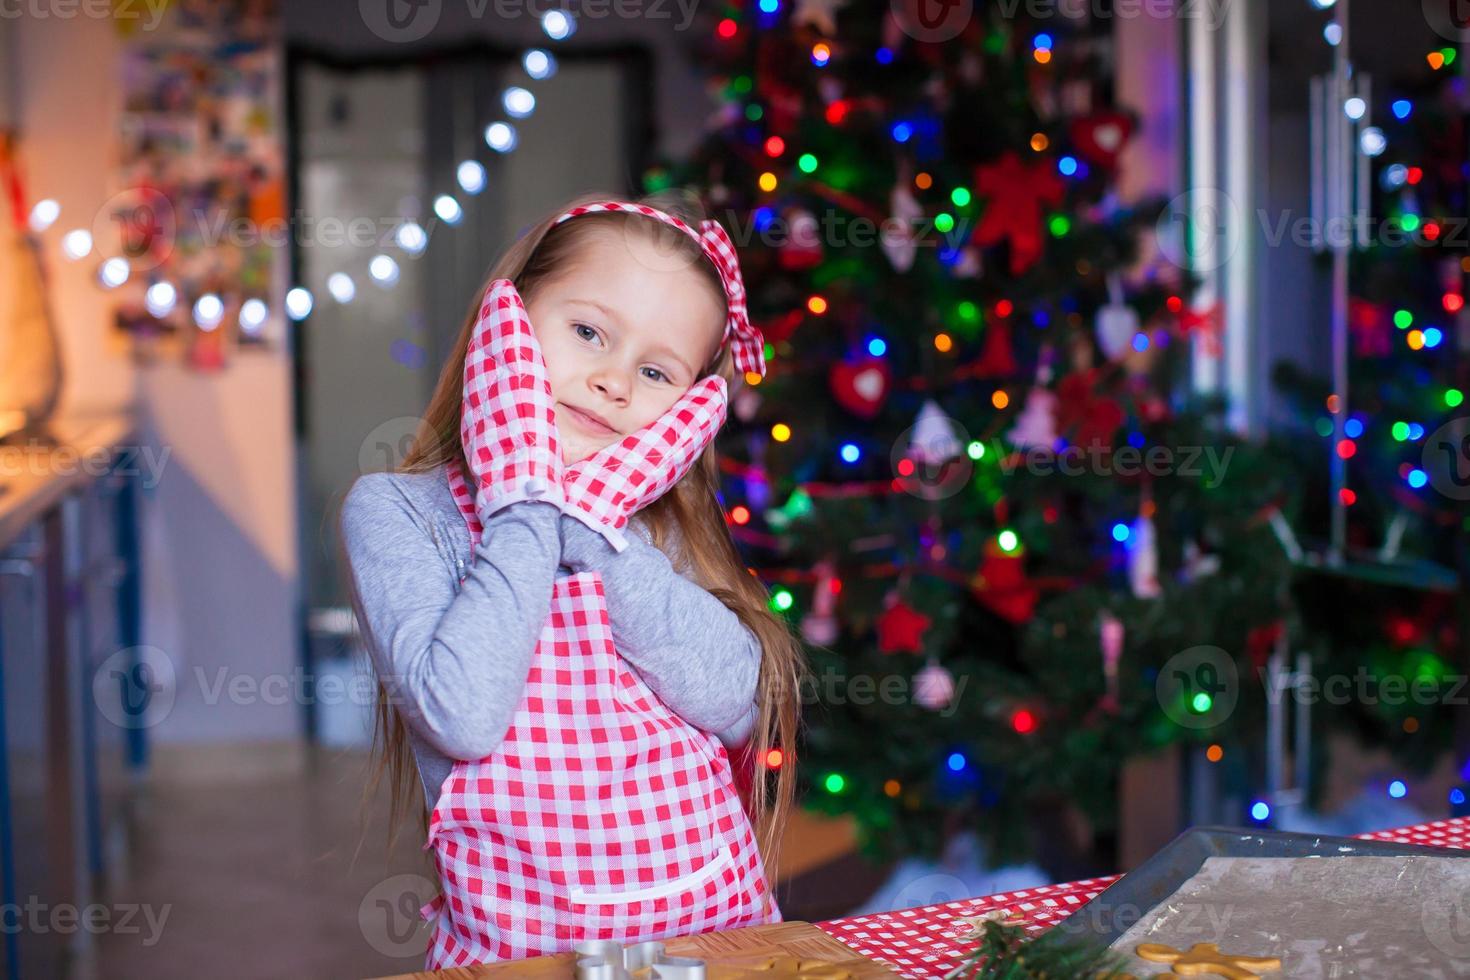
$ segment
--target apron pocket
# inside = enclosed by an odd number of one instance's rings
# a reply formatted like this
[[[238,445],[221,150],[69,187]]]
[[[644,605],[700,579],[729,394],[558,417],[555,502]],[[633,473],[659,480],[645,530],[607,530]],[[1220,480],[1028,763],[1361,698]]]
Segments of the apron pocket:
[[[577,888],[570,888],[569,896],[572,903],[586,905],[621,905],[634,902],[650,900],[689,891],[733,864],[733,853],[730,845],[725,843],[712,859],[694,872],[667,882],[636,889],[611,892],[595,892]]]

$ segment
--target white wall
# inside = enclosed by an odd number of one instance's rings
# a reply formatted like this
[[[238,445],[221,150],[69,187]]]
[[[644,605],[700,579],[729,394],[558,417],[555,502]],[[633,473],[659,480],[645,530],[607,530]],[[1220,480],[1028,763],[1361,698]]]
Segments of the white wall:
[[[199,667],[212,683],[221,670],[253,676],[289,675],[296,660],[296,549],[294,464],[290,428],[290,364],[284,340],[268,353],[239,354],[220,374],[199,374],[172,362],[139,368],[111,348],[109,297],[93,284],[93,262],[64,262],[56,245],[61,234],[75,227],[91,227],[94,214],[112,193],[120,96],[117,80],[121,43],[111,22],[82,16],[65,19],[29,15],[7,23],[16,67],[15,105],[30,199],[53,197],[62,205],[62,218],[44,236],[52,311],[61,337],[66,376],[61,412],[82,413],[136,405],[153,458],[166,460],[161,481],[144,496],[144,641],[167,652],[181,682],[174,709],[151,734],[159,742],[292,737],[299,728],[295,704],[208,703],[193,673]]]

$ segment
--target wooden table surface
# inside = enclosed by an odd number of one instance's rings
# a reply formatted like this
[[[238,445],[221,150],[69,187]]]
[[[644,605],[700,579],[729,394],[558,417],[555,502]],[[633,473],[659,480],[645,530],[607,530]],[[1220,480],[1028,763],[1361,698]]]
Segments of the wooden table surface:
[[[46,423],[44,435],[18,432],[0,445],[0,548],[4,546],[57,502],[68,490],[97,478],[99,468],[105,466],[122,444],[134,436],[135,420],[129,412],[117,412],[92,416],[59,416]]]
[[[665,940],[665,953],[670,956],[704,958],[708,980],[735,980],[742,977],[806,976],[816,980],[877,980],[899,976],[882,964],[866,958],[808,922],[795,921]],[[504,980],[511,977],[548,980],[575,977],[575,953],[568,953],[502,963],[398,975],[380,980]],[[635,978],[649,976],[645,969],[634,974]]]

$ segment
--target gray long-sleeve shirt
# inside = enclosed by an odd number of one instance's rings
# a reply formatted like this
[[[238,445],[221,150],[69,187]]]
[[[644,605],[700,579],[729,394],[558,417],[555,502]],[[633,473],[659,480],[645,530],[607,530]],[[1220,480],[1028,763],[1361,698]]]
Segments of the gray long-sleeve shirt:
[[[374,668],[403,717],[431,811],[455,759],[477,760],[492,753],[504,738],[520,701],[556,579],[576,571],[600,572],[617,650],[669,708],[695,727],[716,734],[728,747],[744,743],[753,728],[761,650],[758,640],[717,598],[681,573],[651,542],[642,520],[632,518],[627,548],[619,554],[595,532],[547,502],[523,500],[487,517],[478,500],[484,531],[472,558],[468,532],[441,467],[427,473],[372,473],[356,480],[342,505],[341,530],[360,604],[356,613]]]

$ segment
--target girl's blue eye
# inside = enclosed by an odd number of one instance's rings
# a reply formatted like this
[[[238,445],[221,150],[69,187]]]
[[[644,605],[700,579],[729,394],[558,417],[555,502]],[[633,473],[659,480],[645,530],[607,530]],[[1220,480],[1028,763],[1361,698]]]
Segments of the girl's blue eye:
[[[600,341],[600,336],[595,328],[583,323],[574,323],[572,325],[580,338],[589,341]],[[649,380],[661,380],[667,382],[673,381],[665,373],[655,368],[647,368],[652,374]]]

